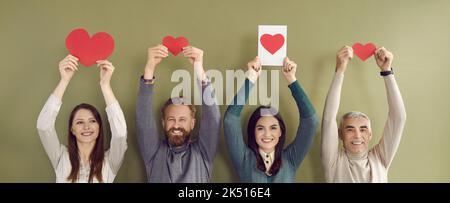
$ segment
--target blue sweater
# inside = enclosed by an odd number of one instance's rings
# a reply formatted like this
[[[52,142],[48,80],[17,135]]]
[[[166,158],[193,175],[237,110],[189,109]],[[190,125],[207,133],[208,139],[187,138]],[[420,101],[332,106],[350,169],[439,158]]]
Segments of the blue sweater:
[[[300,115],[299,126],[296,135],[295,140],[284,149],[282,153],[282,162],[281,167],[276,175],[268,176],[262,171],[257,168],[255,153],[244,143],[241,122],[241,113],[244,106],[248,99],[250,91],[254,85],[247,78],[245,83],[234,98],[233,103],[229,105],[224,117],[224,130],[225,138],[231,158],[233,164],[240,178],[241,182],[252,183],[279,183],[294,182],[296,171],[310,148],[314,139],[316,128],[318,124],[314,109],[307,96],[297,81],[293,82],[289,87],[296,103]]]

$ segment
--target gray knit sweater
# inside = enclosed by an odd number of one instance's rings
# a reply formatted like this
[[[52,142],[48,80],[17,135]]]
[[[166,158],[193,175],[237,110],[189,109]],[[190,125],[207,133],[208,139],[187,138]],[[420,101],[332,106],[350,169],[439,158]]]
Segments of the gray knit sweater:
[[[153,84],[145,84],[141,78],[136,110],[137,130],[137,138],[141,154],[145,164],[148,182],[171,183],[202,183],[210,181],[213,161],[218,144],[220,132],[220,112],[216,100],[213,89],[210,82],[205,85],[201,85],[202,95],[209,95],[203,99],[202,97],[202,112],[199,133],[196,140],[176,149],[171,147],[166,140],[164,136],[160,136],[156,126],[156,122],[159,118],[156,119],[153,111]]]

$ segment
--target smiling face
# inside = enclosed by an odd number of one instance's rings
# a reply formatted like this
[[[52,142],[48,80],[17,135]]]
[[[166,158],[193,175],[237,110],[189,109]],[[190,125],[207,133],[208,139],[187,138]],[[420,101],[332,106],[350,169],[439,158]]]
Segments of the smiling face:
[[[72,122],[71,130],[72,134],[74,134],[78,143],[95,143],[97,138],[99,134],[99,124],[90,110],[86,109],[79,109],[75,114],[74,118]]]
[[[279,141],[280,137],[282,133],[278,120],[273,116],[263,116],[257,121],[255,129],[255,138],[259,148],[264,151],[264,152],[269,153],[275,150],[275,148]]]
[[[194,129],[195,123],[195,119],[192,115],[191,109],[186,105],[176,105],[172,104],[167,106],[164,112],[164,118],[162,118],[162,124],[169,143],[171,145],[176,147],[184,144],[190,137],[190,132]]]
[[[367,151],[369,142],[372,138],[372,133],[370,125],[370,121],[364,117],[346,117],[342,122],[341,126],[339,130],[339,136],[343,143],[344,148],[349,152],[353,154],[359,154],[363,153]]]

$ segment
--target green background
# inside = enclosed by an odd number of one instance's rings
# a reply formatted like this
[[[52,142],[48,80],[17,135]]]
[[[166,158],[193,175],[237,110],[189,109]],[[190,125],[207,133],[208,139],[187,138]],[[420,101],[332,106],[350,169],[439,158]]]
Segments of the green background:
[[[321,121],[325,98],[334,73],[336,51],[344,45],[351,45],[356,42],[372,42],[379,46],[384,46],[393,52],[396,78],[405,102],[408,118],[399,149],[389,171],[389,182],[450,182],[449,94],[447,89],[450,85],[450,1],[444,0],[421,1],[417,0],[352,0],[338,1],[314,0],[270,1],[266,0],[238,1],[217,1],[213,0],[185,1],[112,0],[104,1],[79,0],[75,1],[40,0],[0,0],[0,89],[1,95],[0,116],[0,182],[54,182],[55,176],[49,160],[39,140],[36,128],[36,119],[44,103],[59,81],[58,62],[68,54],[63,40],[72,29],[82,27],[91,34],[102,31],[110,33],[115,38],[116,48],[110,59],[116,68],[112,81],[112,86],[125,114],[128,127],[128,149],[122,166],[116,178],[115,182],[146,182],[144,166],[137,148],[135,125],[135,107],[139,76],[143,73],[147,48],[161,42],[165,35],[186,36],[191,44],[205,51],[205,69],[218,69],[223,73],[228,69],[245,69],[245,64],[257,54],[257,26],[261,24],[288,25],[288,55],[300,65],[296,75],[310,97]],[[378,141],[387,116],[387,105],[384,82],[378,75],[379,70],[372,57],[364,62],[356,58],[350,64],[345,78],[339,115],[352,110],[358,110],[366,113],[371,117],[374,135],[372,145]],[[64,97],[56,128],[62,143],[67,143],[66,124],[71,108],[82,102],[92,103],[104,114],[105,105],[99,86],[98,68],[81,68],[72,80]],[[166,58],[156,70],[156,113],[168,96],[172,88],[178,84],[169,82],[172,72],[183,66],[192,73],[192,69],[185,58],[179,56]],[[297,172],[296,182],[324,182],[323,171],[320,160],[320,130],[319,126],[313,146]],[[238,180],[230,161],[222,134],[214,165],[212,182],[234,182]],[[284,80],[280,78],[280,90],[281,113],[286,121],[290,135],[286,142],[291,142],[298,123],[298,115],[293,111],[296,107]],[[257,106],[248,106],[244,112],[244,126],[250,114]],[[221,106],[222,114],[227,106]]]

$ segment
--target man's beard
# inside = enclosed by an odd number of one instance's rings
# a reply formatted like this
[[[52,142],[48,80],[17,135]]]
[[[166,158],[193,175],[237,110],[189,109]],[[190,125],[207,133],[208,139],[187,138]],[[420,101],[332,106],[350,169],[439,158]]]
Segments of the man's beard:
[[[168,131],[167,129],[165,133],[168,139],[168,141],[170,145],[175,147],[182,146],[190,136],[190,131],[187,131],[183,128],[170,128]],[[178,131],[177,130],[181,132],[182,135],[171,135],[171,132],[176,131]]]

